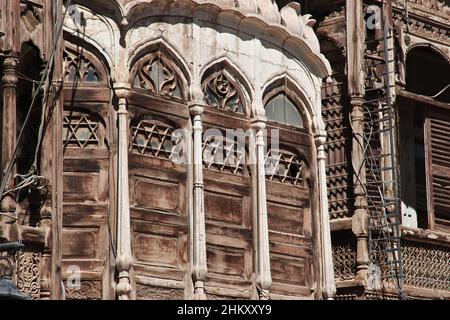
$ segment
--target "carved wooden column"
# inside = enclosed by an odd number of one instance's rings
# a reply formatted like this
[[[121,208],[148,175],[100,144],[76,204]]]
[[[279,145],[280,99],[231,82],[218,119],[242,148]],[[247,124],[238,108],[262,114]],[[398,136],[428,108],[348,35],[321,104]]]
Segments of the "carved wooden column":
[[[252,127],[256,132],[255,142],[256,148],[257,203],[257,251],[257,270],[256,281],[259,291],[258,293],[261,300],[269,300],[269,290],[272,282],[270,264],[269,236],[267,210],[266,191],[265,168],[265,156],[264,152],[265,148],[264,135],[265,123],[265,119],[257,118],[252,122]]]
[[[364,119],[362,109],[364,101],[363,98],[353,97],[351,101],[352,109],[351,117],[353,132],[352,162],[354,170],[354,186],[355,204],[354,202],[355,211],[352,217],[352,230],[357,239],[357,277],[363,280],[367,280],[367,272],[369,260],[368,251],[368,221],[367,200],[365,192],[366,176],[364,157],[363,123]]]
[[[3,109],[2,142],[2,177],[9,163],[12,159],[13,154],[16,143],[16,108],[17,100],[16,93],[18,80],[17,73],[18,60],[15,54],[5,57],[3,64],[4,73],[2,78],[3,94]],[[5,215],[14,218],[16,207],[16,203],[13,195],[9,194],[1,198],[1,212]],[[14,183],[13,179],[15,170],[13,169],[9,175],[3,192],[13,187]],[[9,239],[13,241],[17,239]]]
[[[315,140],[317,151],[319,190],[319,200],[321,235],[322,257],[322,294],[324,299],[331,300],[336,293],[336,288],[334,278],[334,272],[332,252],[331,239],[330,223],[328,205],[326,174],[326,157],[324,145],[326,142],[327,135],[326,131],[320,131],[315,134]]]
[[[130,220],[129,197],[128,151],[128,143],[129,139],[128,128],[128,122],[127,101],[130,85],[125,83],[123,84],[115,84],[114,89],[119,101],[117,114],[118,120],[118,159],[117,163],[118,169],[117,202],[118,200],[117,227],[117,251],[116,266],[118,273],[118,282],[116,285],[116,294],[119,300],[127,300],[131,299],[133,288],[131,278],[131,270],[133,262],[131,250],[131,229]]]
[[[206,298],[204,286],[204,282],[206,278],[207,272],[206,247],[205,215],[204,208],[204,186],[202,169],[203,171],[202,148],[202,122],[201,115],[203,112],[203,107],[197,104],[190,105],[190,110],[193,120],[193,178],[194,182],[193,187],[193,203],[194,207],[193,214],[193,261],[192,276],[194,284],[194,299],[200,300]]]
[[[346,16],[347,28],[346,32],[347,42],[348,89],[352,108],[351,117],[351,125],[353,130],[352,153],[352,164],[354,172],[354,178],[355,210],[352,220],[352,229],[357,239],[357,277],[363,281],[367,280],[368,258],[368,222],[367,201],[365,193],[366,175],[364,156],[363,122],[364,120],[363,112],[364,96],[364,52],[365,26],[362,0],[346,0]]]

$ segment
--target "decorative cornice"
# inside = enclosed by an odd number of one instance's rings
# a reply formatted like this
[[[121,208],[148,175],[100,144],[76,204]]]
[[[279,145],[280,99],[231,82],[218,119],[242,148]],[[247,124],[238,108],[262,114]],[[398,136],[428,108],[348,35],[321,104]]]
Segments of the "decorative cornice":
[[[238,2],[232,0],[228,1],[196,0],[168,0],[163,2],[156,0],[131,0],[125,4],[120,0],[92,0],[88,1],[82,0],[74,0],[74,2],[92,9],[98,4],[104,7],[108,6],[120,13],[120,18],[115,15],[116,23],[120,26],[125,19],[129,28],[142,19],[154,16],[182,16],[188,18],[195,18],[197,21],[227,26],[238,30],[242,33],[246,32],[252,35],[266,36],[270,39],[275,37],[278,43],[288,46],[301,56],[308,57],[314,73],[323,78],[331,73],[331,68],[329,62],[320,52],[320,45],[312,27],[315,22],[309,15],[300,15],[300,9],[290,3],[279,12],[274,1],[268,0],[254,1],[255,11],[248,6],[253,1],[245,0]],[[100,12],[97,7],[96,12]]]

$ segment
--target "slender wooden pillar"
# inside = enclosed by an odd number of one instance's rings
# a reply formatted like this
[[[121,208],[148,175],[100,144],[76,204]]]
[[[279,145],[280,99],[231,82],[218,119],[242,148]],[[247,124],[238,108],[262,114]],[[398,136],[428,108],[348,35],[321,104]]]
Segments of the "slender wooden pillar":
[[[118,273],[118,282],[116,285],[116,295],[119,300],[127,300],[131,299],[133,289],[131,275],[131,270],[133,262],[131,250],[131,229],[130,220],[129,197],[128,151],[128,123],[127,100],[130,88],[129,84],[115,84],[114,88],[119,101],[117,114],[118,120],[118,162],[117,160],[118,171],[117,200],[118,198],[117,231],[117,251],[116,266]]]
[[[322,258],[322,294],[323,298],[329,300],[333,299],[336,292],[336,288],[334,278],[334,271],[332,254],[331,237],[328,203],[326,177],[326,155],[324,145],[326,141],[327,134],[326,131],[320,131],[315,134],[315,140],[317,151],[318,170],[319,190],[319,202],[321,234]]]
[[[351,118],[351,123],[353,131],[352,152],[352,164],[354,172],[354,183],[355,203],[354,202],[355,211],[352,220],[352,230],[357,239],[357,278],[366,281],[369,258],[368,257],[368,220],[367,201],[365,193],[366,179],[366,172],[364,158],[364,141],[363,137],[364,131],[363,126],[364,118],[363,114],[364,94],[364,74],[363,70],[364,58],[364,40],[365,29],[362,0],[347,0],[346,4],[347,36],[347,46],[348,86],[350,98],[350,103],[352,107]]]
[[[197,104],[190,105],[190,111],[193,121],[193,178],[194,182],[193,187],[193,203],[194,207],[193,214],[193,261],[192,276],[194,284],[194,299],[199,300],[206,299],[204,284],[207,273],[206,246],[205,216],[204,207],[204,192],[202,151],[202,122],[201,115],[203,112],[203,107]]]
[[[3,94],[3,110],[2,143],[2,170],[3,174],[9,163],[12,159],[13,154],[16,143],[16,119],[17,97],[16,95],[18,79],[17,74],[18,60],[16,54],[12,54],[4,58],[3,65],[4,74],[2,78]],[[14,218],[16,203],[13,195],[8,194],[1,198],[1,212],[5,215]],[[4,192],[7,190],[12,188],[14,184],[14,176],[15,172],[14,166],[7,180]]]
[[[257,268],[256,283],[258,287],[259,300],[269,300],[269,290],[272,282],[270,264],[269,236],[267,210],[266,191],[265,168],[265,153],[264,155],[265,146],[264,137],[265,121],[266,120],[259,118],[253,120],[252,127],[256,133],[255,137],[256,153],[257,198],[257,251]]]

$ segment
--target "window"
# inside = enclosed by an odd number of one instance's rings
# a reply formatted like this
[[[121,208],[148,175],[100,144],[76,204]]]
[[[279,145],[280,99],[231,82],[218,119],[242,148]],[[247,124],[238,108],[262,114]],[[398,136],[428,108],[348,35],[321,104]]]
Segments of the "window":
[[[404,224],[440,231],[450,232],[450,139],[448,132],[450,125],[450,115],[448,107],[448,90],[443,89],[449,84],[446,76],[450,71],[450,64],[443,60],[442,56],[429,48],[418,47],[410,50],[407,57],[406,91],[400,93],[399,105],[400,133],[400,166]],[[414,212],[418,219],[410,221],[410,212]]]
[[[162,122],[155,120],[143,120],[131,125],[131,147],[132,151],[139,154],[152,156],[158,158],[171,159],[175,151],[180,153],[178,155],[182,157],[183,150],[176,147],[183,145],[181,144],[183,137],[175,134],[172,127]]]
[[[82,54],[81,50],[73,50],[66,47],[63,54],[64,58],[64,70],[65,68],[64,80],[67,82],[95,83],[98,83],[100,77],[96,67],[92,61]]]
[[[99,132],[100,122],[98,118],[92,115],[86,114],[79,112],[65,111],[65,114],[63,124],[63,135],[64,147],[79,148],[86,148],[95,147],[99,146],[100,140],[99,136]]]
[[[245,147],[240,145],[238,142],[218,136],[210,136],[205,138],[203,145],[203,164],[205,168],[215,170],[217,171],[230,173],[238,175],[243,175],[244,171],[245,153]]]
[[[303,120],[299,111],[292,101],[283,93],[281,93],[272,98],[266,105],[266,115],[268,120],[271,121],[298,127],[303,128]]]
[[[283,183],[291,184],[297,186],[302,186],[304,181],[305,175],[305,171],[306,167],[305,162],[292,152],[285,150],[276,150],[270,149],[267,153],[265,160],[266,175],[266,179],[270,181],[275,181]]]

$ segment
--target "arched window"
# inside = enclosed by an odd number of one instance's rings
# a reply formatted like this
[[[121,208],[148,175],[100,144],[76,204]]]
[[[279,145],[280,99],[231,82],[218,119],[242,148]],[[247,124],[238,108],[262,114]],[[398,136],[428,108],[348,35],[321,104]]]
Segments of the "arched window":
[[[103,66],[83,48],[79,47],[76,48],[66,42],[63,55],[64,63],[64,81],[71,83],[96,84],[100,82],[105,82],[103,74],[105,72]]]
[[[265,107],[267,119],[270,121],[276,122],[301,128],[305,127],[304,126],[302,117],[298,109],[289,97],[284,93],[280,93],[275,96],[269,100]]]

